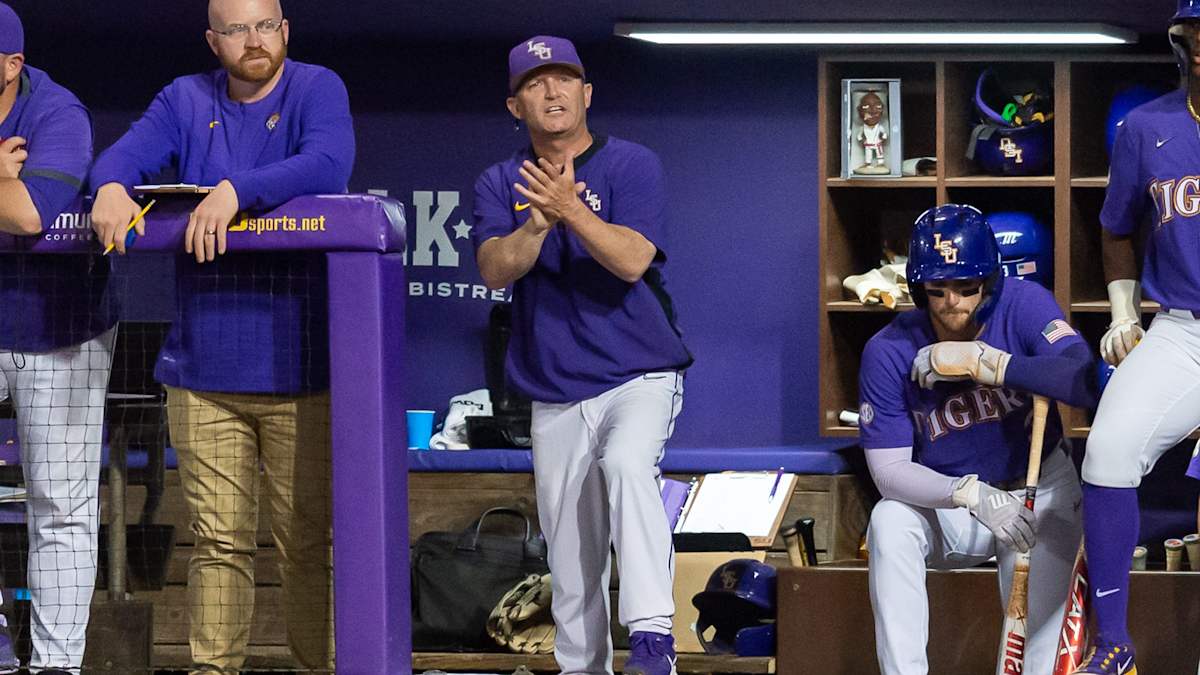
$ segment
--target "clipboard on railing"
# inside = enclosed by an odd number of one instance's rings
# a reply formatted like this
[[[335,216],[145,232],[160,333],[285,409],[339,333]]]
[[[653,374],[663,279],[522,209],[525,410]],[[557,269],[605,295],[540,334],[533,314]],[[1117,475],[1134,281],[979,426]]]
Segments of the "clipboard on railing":
[[[700,479],[684,510],[680,525],[675,530],[680,533],[702,533],[743,532],[750,540],[753,547],[764,548],[772,545],[791,499],[797,478],[796,474],[779,471],[759,472],[727,472],[707,474]]]

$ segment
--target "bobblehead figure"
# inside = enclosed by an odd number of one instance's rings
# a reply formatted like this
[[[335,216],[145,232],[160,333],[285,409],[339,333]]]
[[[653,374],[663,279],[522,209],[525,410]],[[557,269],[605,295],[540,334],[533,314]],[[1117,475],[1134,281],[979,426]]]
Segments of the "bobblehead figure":
[[[861,97],[856,109],[862,124],[855,138],[862,145],[864,163],[854,169],[854,173],[864,175],[878,175],[891,173],[885,162],[884,144],[888,140],[887,125],[885,118],[885,105],[880,96],[874,91],[869,91]]]

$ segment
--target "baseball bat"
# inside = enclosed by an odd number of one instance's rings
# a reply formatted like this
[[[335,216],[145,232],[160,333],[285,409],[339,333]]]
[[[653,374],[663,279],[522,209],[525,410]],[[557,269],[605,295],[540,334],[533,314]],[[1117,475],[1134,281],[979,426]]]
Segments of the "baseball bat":
[[[1200,571],[1200,534],[1193,533],[1185,536],[1183,539],[1187,553],[1189,568],[1193,571]]]
[[[1014,566],[1002,635],[1001,649],[996,671],[997,675],[1019,675],[1023,672],[1028,639],[1027,621],[1028,607],[1028,580],[1030,560],[1030,552],[1019,553]],[[1030,443],[1030,450],[1026,481],[1025,508],[1033,509],[1042,455],[1045,426],[1049,408],[1049,401],[1045,396],[1033,395],[1033,416]]]
[[[1090,604],[1088,589],[1089,583],[1084,545],[1081,541],[1073,568],[1066,607],[1061,627],[1053,675],[1070,675],[1082,662],[1087,641],[1087,627]]]
[[[1166,571],[1181,571],[1181,567],[1184,544],[1182,540],[1175,538],[1170,538],[1164,541],[1164,545],[1166,552]]]
[[[1146,571],[1146,566],[1147,551],[1146,547],[1140,546],[1136,546],[1133,553],[1131,565],[1131,570],[1138,571]]]
[[[807,554],[804,550],[804,545],[800,538],[797,525],[792,525],[783,529],[780,534],[783,538],[786,545],[789,561],[793,567],[804,567],[808,566]]]
[[[812,517],[806,517],[797,520],[796,525],[801,539],[804,545],[804,551],[809,566],[814,566],[818,565],[818,561],[815,543],[815,535],[814,533],[815,521]]]

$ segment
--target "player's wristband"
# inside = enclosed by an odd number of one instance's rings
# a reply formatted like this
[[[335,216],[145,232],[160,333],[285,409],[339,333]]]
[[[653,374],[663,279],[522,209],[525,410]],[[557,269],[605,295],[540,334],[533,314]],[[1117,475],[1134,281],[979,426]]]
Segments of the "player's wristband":
[[[1119,323],[1140,323],[1141,288],[1138,281],[1131,279],[1118,279],[1107,284],[1107,291],[1111,307],[1111,320],[1110,327]]]

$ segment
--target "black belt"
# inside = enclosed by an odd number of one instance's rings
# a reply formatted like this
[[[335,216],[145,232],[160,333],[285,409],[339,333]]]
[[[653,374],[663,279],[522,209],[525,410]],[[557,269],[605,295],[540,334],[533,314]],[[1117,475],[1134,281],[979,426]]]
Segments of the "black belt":
[[[997,489],[1005,491],[1023,490],[1026,486],[1026,478],[1022,476],[1017,478],[1001,481],[983,481],[987,484]]]

